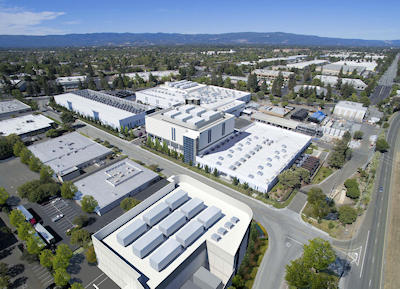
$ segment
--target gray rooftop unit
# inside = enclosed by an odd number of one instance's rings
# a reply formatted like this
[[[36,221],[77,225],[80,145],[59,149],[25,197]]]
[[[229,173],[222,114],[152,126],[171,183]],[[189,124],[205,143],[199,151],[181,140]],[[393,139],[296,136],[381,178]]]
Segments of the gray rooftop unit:
[[[188,200],[188,193],[182,190],[179,190],[176,192],[170,197],[165,200],[166,204],[170,207],[171,210],[174,210],[184,203]]]
[[[190,279],[186,281],[180,288],[181,289],[202,289],[202,288],[196,285],[195,285]]]
[[[221,227],[217,230],[218,234],[223,235],[224,235],[228,232],[227,231],[225,228]]]
[[[204,208],[204,204],[203,201],[197,198],[194,198],[185,204],[180,208],[181,212],[183,212],[188,219],[190,219],[192,218]]]
[[[192,220],[181,229],[175,235],[176,240],[184,247],[186,248],[187,247],[194,242],[197,238],[203,234],[204,230],[204,229],[203,225],[199,222],[195,220]]]
[[[135,240],[145,232],[146,232],[147,228],[147,227],[146,223],[142,220],[141,219],[137,219],[126,227],[125,229],[118,233],[116,237],[119,244],[123,246],[126,246]]]
[[[226,222],[224,225],[224,227],[228,229],[232,229],[234,226],[234,224],[230,222]]]
[[[235,224],[236,224],[240,221],[239,218],[238,218],[234,216],[232,217],[231,217],[230,221]]]
[[[206,289],[221,289],[223,288],[223,284],[221,280],[219,278],[203,267],[200,267],[193,275],[193,283],[201,288]]]
[[[151,267],[155,269],[155,270],[159,272],[162,270],[169,264],[182,252],[182,248],[179,242],[174,239],[169,239],[163,244],[151,255],[149,259]]]
[[[140,258],[144,258],[147,255],[159,245],[164,241],[164,237],[162,233],[157,229],[156,228],[152,228],[152,229],[141,237],[136,241],[134,242],[132,246],[133,252],[136,256]]]
[[[218,234],[214,233],[211,235],[211,239],[217,242],[221,239],[221,236]]]
[[[170,210],[167,204],[163,202],[153,208],[143,215],[143,220],[150,226],[152,226],[159,222],[162,219],[169,214]]]
[[[162,221],[160,222],[159,226],[159,230],[167,237],[171,235],[186,223],[186,219],[185,215],[181,212],[179,211],[175,211],[170,215]]]
[[[201,213],[199,215],[197,218],[198,221],[203,224],[203,226],[207,229],[213,225],[222,215],[221,210],[218,208],[214,206],[211,206],[209,207]]]

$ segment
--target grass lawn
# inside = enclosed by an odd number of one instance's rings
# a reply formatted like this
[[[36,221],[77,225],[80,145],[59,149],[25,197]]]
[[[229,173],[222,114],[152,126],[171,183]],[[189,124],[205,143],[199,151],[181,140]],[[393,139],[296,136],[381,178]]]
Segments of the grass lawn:
[[[311,184],[318,184],[320,183],[334,172],[334,170],[328,167],[324,167],[324,166],[320,168],[317,173],[312,180]]]

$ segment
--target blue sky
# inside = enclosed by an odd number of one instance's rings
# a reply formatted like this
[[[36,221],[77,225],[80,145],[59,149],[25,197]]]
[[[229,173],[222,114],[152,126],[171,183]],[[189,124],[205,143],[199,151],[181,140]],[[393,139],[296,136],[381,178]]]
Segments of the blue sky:
[[[276,31],[334,37],[389,40],[400,39],[400,1],[396,0],[361,0],[290,0],[260,1],[244,0],[238,1],[212,0],[185,1],[181,0],[152,1],[140,0],[109,0],[105,1],[81,0],[0,0],[0,34],[20,34],[35,35],[104,32],[167,32],[190,33],[215,33],[252,31],[259,32],[276,32]]]

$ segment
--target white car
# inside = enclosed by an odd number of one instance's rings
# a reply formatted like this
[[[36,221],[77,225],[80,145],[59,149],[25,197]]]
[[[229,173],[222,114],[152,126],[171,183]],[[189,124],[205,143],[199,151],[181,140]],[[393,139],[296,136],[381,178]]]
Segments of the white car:
[[[59,214],[55,216],[51,219],[53,221],[51,222],[56,222],[63,218],[65,216],[63,214]]]

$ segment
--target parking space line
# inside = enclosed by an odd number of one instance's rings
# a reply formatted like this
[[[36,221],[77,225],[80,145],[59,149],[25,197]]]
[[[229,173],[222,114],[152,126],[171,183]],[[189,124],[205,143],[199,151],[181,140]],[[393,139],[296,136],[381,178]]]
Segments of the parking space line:
[[[99,286],[105,281],[108,279],[108,275],[107,277],[95,285]]]
[[[87,288],[91,285],[98,279],[105,274],[104,272],[102,273],[89,283],[88,282],[88,286],[87,284],[85,288]]]

